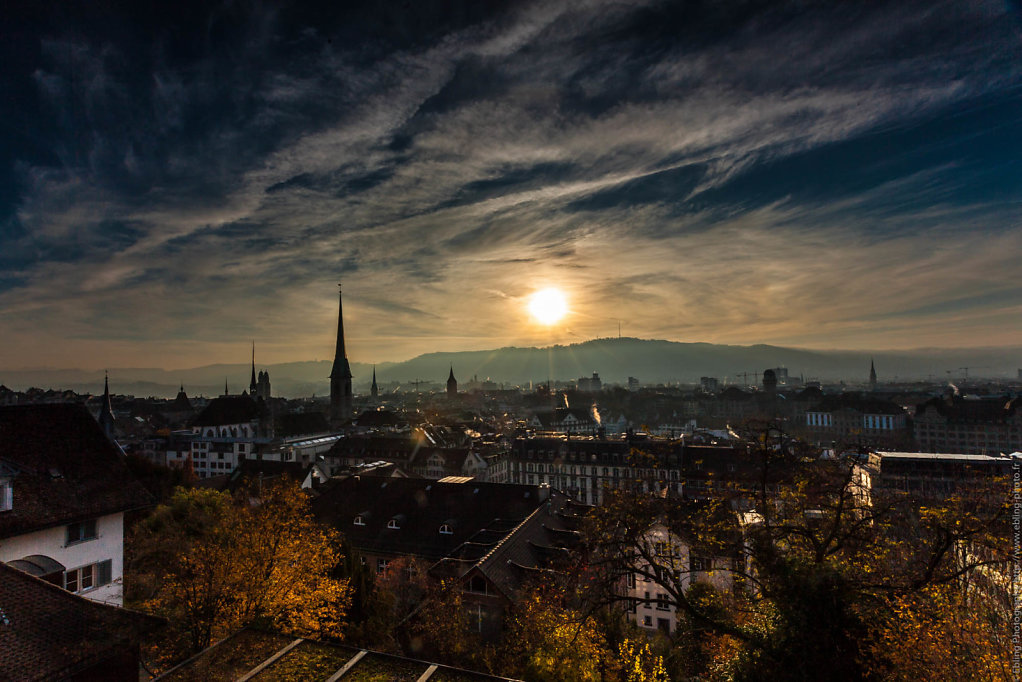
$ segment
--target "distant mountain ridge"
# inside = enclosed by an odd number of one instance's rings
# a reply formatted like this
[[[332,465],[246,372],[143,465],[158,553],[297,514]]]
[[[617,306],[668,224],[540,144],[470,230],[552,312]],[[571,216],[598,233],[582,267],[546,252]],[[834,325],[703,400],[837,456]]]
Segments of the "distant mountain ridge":
[[[625,383],[630,375],[644,384],[673,382],[696,383],[702,375],[737,381],[744,372],[752,383],[766,368],[787,367],[791,375],[830,381],[866,382],[871,360],[875,363],[880,381],[925,379],[957,381],[964,376],[1015,379],[1022,364],[1022,348],[962,349],[924,349],[908,351],[820,351],[765,345],[740,346],[622,338],[603,338],[569,345],[428,353],[403,362],[376,364],[377,380],[384,387],[396,382],[410,389],[412,381],[443,385],[451,365],[462,387],[475,376],[509,386],[586,377],[597,371],[604,383]],[[216,364],[187,369],[129,368],[109,370],[112,392],[145,396],[173,397],[182,383],[188,395],[222,395],[225,381],[232,395],[248,388],[251,366],[247,364]],[[306,361],[256,366],[270,373],[273,395],[288,397],[327,396],[331,361]],[[38,387],[101,393],[104,372],[69,369],[38,369],[0,371],[0,383],[17,390]],[[351,362],[356,392],[367,392],[373,365]]]

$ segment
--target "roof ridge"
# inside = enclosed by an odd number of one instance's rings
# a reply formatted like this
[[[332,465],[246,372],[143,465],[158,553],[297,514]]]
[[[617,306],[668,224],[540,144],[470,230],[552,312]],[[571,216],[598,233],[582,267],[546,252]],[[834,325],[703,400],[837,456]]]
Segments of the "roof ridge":
[[[485,555],[478,560],[477,564],[482,570],[482,565],[488,561],[515,533],[541,511],[545,503],[541,504],[521,522],[510,531]]]

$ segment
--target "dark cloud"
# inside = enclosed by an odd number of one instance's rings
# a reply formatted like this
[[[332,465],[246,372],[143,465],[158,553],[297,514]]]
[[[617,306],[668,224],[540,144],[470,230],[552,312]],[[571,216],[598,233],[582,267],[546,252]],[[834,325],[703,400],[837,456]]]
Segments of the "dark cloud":
[[[993,1],[972,3],[584,2],[444,2],[274,5],[251,3],[11,4],[1,45],[0,166],[0,319],[32,317],[0,365],[66,331],[80,338],[184,339],[295,335],[298,355],[329,343],[332,282],[342,277],[355,300],[362,291],[361,325],[392,340],[378,352],[410,353],[399,339],[402,327],[423,351],[437,325],[460,329],[463,346],[489,344],[495,336],[541,343],[515,306],[533,285],[561,285],[573,296],[573,334],[599,333],[609,318],[629,318],[635,334],[699,334],[715,340],[851,344],[963,343],[1022,330],[1001,321],[1016,309],[1001,284],[1017,266],[1001,256],[1018,248],[1021,42],[1018,10]],[[492,310],[472,298],[507,291]],[[893,321],[864,331],[852,328],[866,319]],[[152,313],[152,300],[163,300],[164,322]],[[673,304],[682,310],[666,323],[662,309]],[[118,319],[93,328],[112,307]],[[872,311],[861,302],[880,296]]]

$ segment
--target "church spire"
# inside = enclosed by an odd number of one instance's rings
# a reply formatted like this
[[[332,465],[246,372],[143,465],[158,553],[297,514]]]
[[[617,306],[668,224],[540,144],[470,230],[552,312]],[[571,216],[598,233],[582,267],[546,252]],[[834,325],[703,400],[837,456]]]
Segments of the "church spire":
[[[877,386],[877,376],[875,368],[873,359],[871,357],[871,365],[869,377],[869,382],[871,390],[875,390]]]
[[[99,423],[107,437],[112,439],[114,436],[114,418],[109,387],[109,380],[108,373],[105,373],[104,388],[104,392],[98,418]]]
[[[257,390],[257,382],[254,358],[255,356],[255,344],[253,339],[252,344],[252,353],[251,376],[249,391],[250,395],[254,396]]]
[[[448,380],[447,381],[447,394],[452,397],[457,395],[457,381],[453,373],[453,364],[451,367]]]
[[[375,365],[373,367],[373,375],[371,387],[371,397],[375,398],[378,397],[378,387],[377,383]]]
[[[338,321],[335,356],[330,376],[331,390],[331,420],[335,427],[351,416],[352,406],[352,376],[345,349],[343,321],[343,299],[339,284],[339,296]]]

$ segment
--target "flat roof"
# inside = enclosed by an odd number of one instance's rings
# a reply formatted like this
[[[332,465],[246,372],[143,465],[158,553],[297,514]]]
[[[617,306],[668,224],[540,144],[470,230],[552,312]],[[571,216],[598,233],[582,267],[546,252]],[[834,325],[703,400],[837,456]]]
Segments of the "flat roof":
[[[1007,458],[982,454],[938,453],[910,452],[894,452],[878,451],[873,454],[890,459],[909,459],[932,460],[973,461],[979,462],[1002,461]]]

